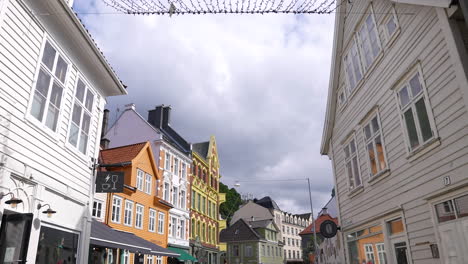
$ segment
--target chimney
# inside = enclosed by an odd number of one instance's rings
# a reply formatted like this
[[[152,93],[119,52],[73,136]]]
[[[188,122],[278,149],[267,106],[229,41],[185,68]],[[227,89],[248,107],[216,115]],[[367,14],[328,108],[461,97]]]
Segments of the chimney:
[[[328,213],[327,209],[329,209],[327,207],[323,207],[322,210],[321,215],[327,215]]]
[[[102,149],[107,149],[109,145],[110,140],[105,138],[104,138],[108,128],[109,116],[109,110],[107,109],[105,109],[103,114],[102,127],[101,136],[100,145]]]
[[[169,125],[171,107],[169,106],[159,105],[161,106],[156,106],[155,109],[151,110],[148,111],[148,122],[155,127],[161,129]]]

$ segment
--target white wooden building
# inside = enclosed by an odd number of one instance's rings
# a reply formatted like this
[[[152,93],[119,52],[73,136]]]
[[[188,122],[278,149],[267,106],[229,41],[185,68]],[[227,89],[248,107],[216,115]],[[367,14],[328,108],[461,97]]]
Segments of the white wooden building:
[[[72,0],[0,0],[0,193],[1,232],[0,239],[0,263],[74,263],[88,263],[88,255],[90,223],[90,206],[94,183],[93,176],[93,162],[99,151],[99,140],[101,132],[102,113],[107,97],[126,94],[125,88],[115,74],[92,39],[71,8]],[[44,212],[48,209],[56,212],[49,217]],[[15,198],[23,201],[15,206]]]
[[[339,213],[339,221],[342,227],[346,263],[355,264],[370,261],[377,264],[399,263],[468,263],[468,109],[467,52],[468,34],[466,1],[456,1],[450,7],[451,0],[340,0],[336,14],[333,54],[326,117],[321,149],[321,153],[329,156],[332,162]]]

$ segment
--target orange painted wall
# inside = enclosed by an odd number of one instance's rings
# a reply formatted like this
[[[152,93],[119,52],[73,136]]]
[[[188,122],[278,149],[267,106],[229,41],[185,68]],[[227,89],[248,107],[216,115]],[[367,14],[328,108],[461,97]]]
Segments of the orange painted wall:
[[[134,191],[124,188],[124,193],[109,194],[107,201],[107,209],[105,222],[114,229],[130,232],[162,247],[167,248],[168,236],[168,225],[169,207],[163,204],[159,203],[159,199],[156,195],[156,189],[157,179],[161,179],[156,168],[157,165],[152,162],[153,157],[151,153],[151,149],[148,143],[142,150],[138,156],[132,160],[132,165],[122,168],[113,168],[112,171],[124,171],[125,175],[125,184],[129,185],[136,188],[137,184],[137,169],[143,170],[146,173],[152,175],[151,188],[151,195],[145,192],[137,189]],[[120,223],[111,222],[112,204],[112,196],[114,195],[122,198]],[[130,200],[134,203],[132,217],[132,226],[124,225],[125,205],[125,200]],[[144,205],[142,230],[135,227],[136,211],[136,204]],[[157,210],[155,225],[155,232],[148,231],[149,219],[149,208]],[[159,212],[163,212],[165,215],[164,226],[164,234],[158,234],[158,216]],[[133,263],[133,254],[130,255],[131,263]],[[143,180],[143,186],[145,187],[145,180]]]
[[[365,251],[364,246],[366,244],[372,244],[375,259],[375,263],[373,264],[380,264],[379,262],[377,249],[376,244],[383,243],[384,243],[384,237],[383,233],[381,233],[376,235],[364,238],[361,239],[357,241],[359,256],[360,263],[364,260],[366,259]],[[382,226],[373,226],[375,227],[371,227],[371,233],[381,232],[382,230]],[[369,230],[367,228],[362,236],[369,234]]]

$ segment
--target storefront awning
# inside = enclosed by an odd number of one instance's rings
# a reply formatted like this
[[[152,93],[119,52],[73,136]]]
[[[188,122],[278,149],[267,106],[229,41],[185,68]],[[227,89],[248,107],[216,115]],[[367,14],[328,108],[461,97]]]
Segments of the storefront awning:
[[[153,255],[162,256],[179,257],[180,255],[137,236],[131,233],[119,231],[112,228],[100,222],[93,220],[91,228],[90,244],[100,246],[111,248],[118,248],[128,250],[133,253],[138,252],[144,254],[149,254]]]
[[[176,258],[180,261],[189,261],[198,262],[198,260],[194,257],[186,252],[185,250],[178,248],[169,246],[168,249],[178,254],[180,254],[180,256]]]

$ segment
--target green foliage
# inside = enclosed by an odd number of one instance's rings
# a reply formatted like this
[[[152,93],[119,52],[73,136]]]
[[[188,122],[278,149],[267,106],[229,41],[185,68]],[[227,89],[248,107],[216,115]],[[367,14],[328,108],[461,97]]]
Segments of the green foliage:
[[[221,181],[219,187],[219,192],[222,193],[226,193],[226,200],[220,207],[220,213],[223,218],[227,220],[228,225],[235,211],[237,211],[242,203],[241,196],[236,190],[237,189],[233,188],[229,189],[227,185],[224,185]]]

